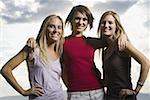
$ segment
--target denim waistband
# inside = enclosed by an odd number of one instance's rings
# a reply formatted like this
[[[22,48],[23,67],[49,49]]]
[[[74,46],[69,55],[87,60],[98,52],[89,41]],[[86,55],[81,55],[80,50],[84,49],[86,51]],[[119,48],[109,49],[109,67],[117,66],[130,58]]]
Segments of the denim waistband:
[[[102,92],[104,92],[104,89],[97,89],[95,90],[84,91],[76,92],[68,92],[68,94],[73,95],[83,95],[96,94]]]

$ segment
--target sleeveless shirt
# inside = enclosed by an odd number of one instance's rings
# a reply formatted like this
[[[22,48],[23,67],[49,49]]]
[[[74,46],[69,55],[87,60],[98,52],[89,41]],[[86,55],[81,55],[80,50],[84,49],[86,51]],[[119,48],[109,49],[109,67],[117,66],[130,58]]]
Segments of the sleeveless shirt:
[[[38,96],[29,96],[29,99],[32,100],[64,100],[63,96],[63,92],[62,87],[60,81],[61,72],[61,68],[60,64],[59,59],[56,60],[48,64],[46,64],[42,58],[40,56],[40,52],[39,48],[37,48],[34,51],[33,55],[32,53],[32,59],[31,61],[27,61],[28,68],[29,72],[29,79],[31,87],[35,85],[38,85],[42,87],[44,91],[44,95],[42,96],[36,97]]]
[[[104,51],[103,52],[103,58],[102,56],[103,62],[103,69],[104,73],[103,71],[104,77],[104,84],[105,84],[107,88],[107,92],[106,96],[109,98],[116,98],[116,100],[118,100],[119,96],[119,93],[121,89],[126,89],[124,88],[132,89],[131,76],[131,57],[128,55],[124,56],[120,54],[118,50],[115,50],[111,56],[109,58],[105,59],[105,56],[107,52],[107,50],[106,50]]]

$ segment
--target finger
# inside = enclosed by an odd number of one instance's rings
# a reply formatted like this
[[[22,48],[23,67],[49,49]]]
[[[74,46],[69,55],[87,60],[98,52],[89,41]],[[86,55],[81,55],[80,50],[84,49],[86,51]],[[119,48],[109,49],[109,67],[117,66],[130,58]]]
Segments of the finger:
[[[30,46],[30,43],[31,39],[30,37],[27,41],[28,46]]]
[[[27,44],[28,47],[30,47],[30,41],[28,40],[26,44]]]
[[[122,89],[119,94],[122,96],[126,94],[126,89]]]
[[[43,93],[44,93],[43,88],[44,87],[39,86],[41,85],[35,84],[37,86],[34,86],[34,88],[35,90],[40,92]]]
[[[43,89],[37,88],[34,90],[34,94],[38,96],[42,96],[44,93]]]
[[[125,49],[124,42],[122,41],[120,41],[120,49],[118,50],[123,51],[124,47]],[[121,43],[122,43],[122,44],[121,45]]]
[[[121,41],[119,38],[118,43],[119,50],[120,52],[121,45],[119,44],[121,44],[120,40]]]
[[[33,38],[29,38],[27,41],[27,45],[30,47],[32,47],[32,44]]]
[[[33,95],[40,96],[44,95],[43,94],[43,93],[38,92],[40,91],[35,91]]]
[[[36,48],[36,44],[37,46],[35,39],[33,37],[31,40],[31,46],[33,49]]]
[[[30,40],[30,45],[32,49],[33,47],[33,42],[31,38]]]
[[[44,89],[40,86],[35,86],[36,89]]]
[[[119,40],[118,44],[119,48],[119,51],[122,51],[124,46],[123,42],[124,43],[122,40]]]
[[[134,95],[135,93],[136,92],[132,90],[128,90],[127,93],[129,95]]]

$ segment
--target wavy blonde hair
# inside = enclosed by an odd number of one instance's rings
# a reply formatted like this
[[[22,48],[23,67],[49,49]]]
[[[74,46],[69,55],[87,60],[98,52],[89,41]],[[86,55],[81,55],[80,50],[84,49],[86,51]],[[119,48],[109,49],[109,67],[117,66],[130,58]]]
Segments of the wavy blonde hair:
[[[119,38],[118,37],[122,34],[126,34],[124,29],[122,25],[121,24],[119,16],[115,11],[110,10],[105,12],[104,12],[101,17],[100,20],[97,32],[98,36],[98,37],[103,38],[101,27],[102,22],[104,18],[108,15],[112,15],[114,17],[116,26],[116,30],[114,36],[113,36],[115,40]]]
[[[37,42],[41,52],[40,53],[41,56],[46,63],[48,63],[49,62],[48,57],[47,50],[48,46],[47,42],[48,44],[47,40],[47,36],[46,36],[48,33],[47,27],[48,27],[50,19],[54,17],[56,17],[61,21],[62,25],[62,34],[60,40],[58,40],[55,46],[55,49],[56,53],[60,54],[59,55],[60,57],[63,51],[63,47],[64,37],[63,38],[64,32],[64,28],[63,21],[60,16],[54,15],[49,15],[51,16],[47,16],[44,20],[39,31],[39,33],[36,39],[36,43]]]

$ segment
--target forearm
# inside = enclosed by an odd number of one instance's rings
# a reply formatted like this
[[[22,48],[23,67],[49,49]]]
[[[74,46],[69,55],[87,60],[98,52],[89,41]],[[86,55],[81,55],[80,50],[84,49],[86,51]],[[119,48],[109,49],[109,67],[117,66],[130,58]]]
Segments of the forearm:
[[[144,84],[145,81],[148,75],[149,69],[150,67],[150,65],[147,60],[147,63],[142,65],[141,66],[141,70],[139,78],[135,89],[136,93],[138,94]]]
[[[99,49],[107,46],[107,44],[105,40],[106,39],[94,38],[89,37],[85,40],[91,45],[92,45],[92,47],[96,48],[94,49]]]
[[[18,83],[12,73],[13,69],[14,69],[20,65],[27,57],[27,53],[21,50],[17,55],[12,58],[2,67],[1,72],[1,73],[10,85],[17,91],[21,94],[24,95],[24,90],[23,89]]]
[[[9,69],[5,69],[5,68],[1,70],[1,73],[3,76],[12,87],[18,92],[23,95],[24,95],[24,90],[18,83],[14,77],[11,70]]]

